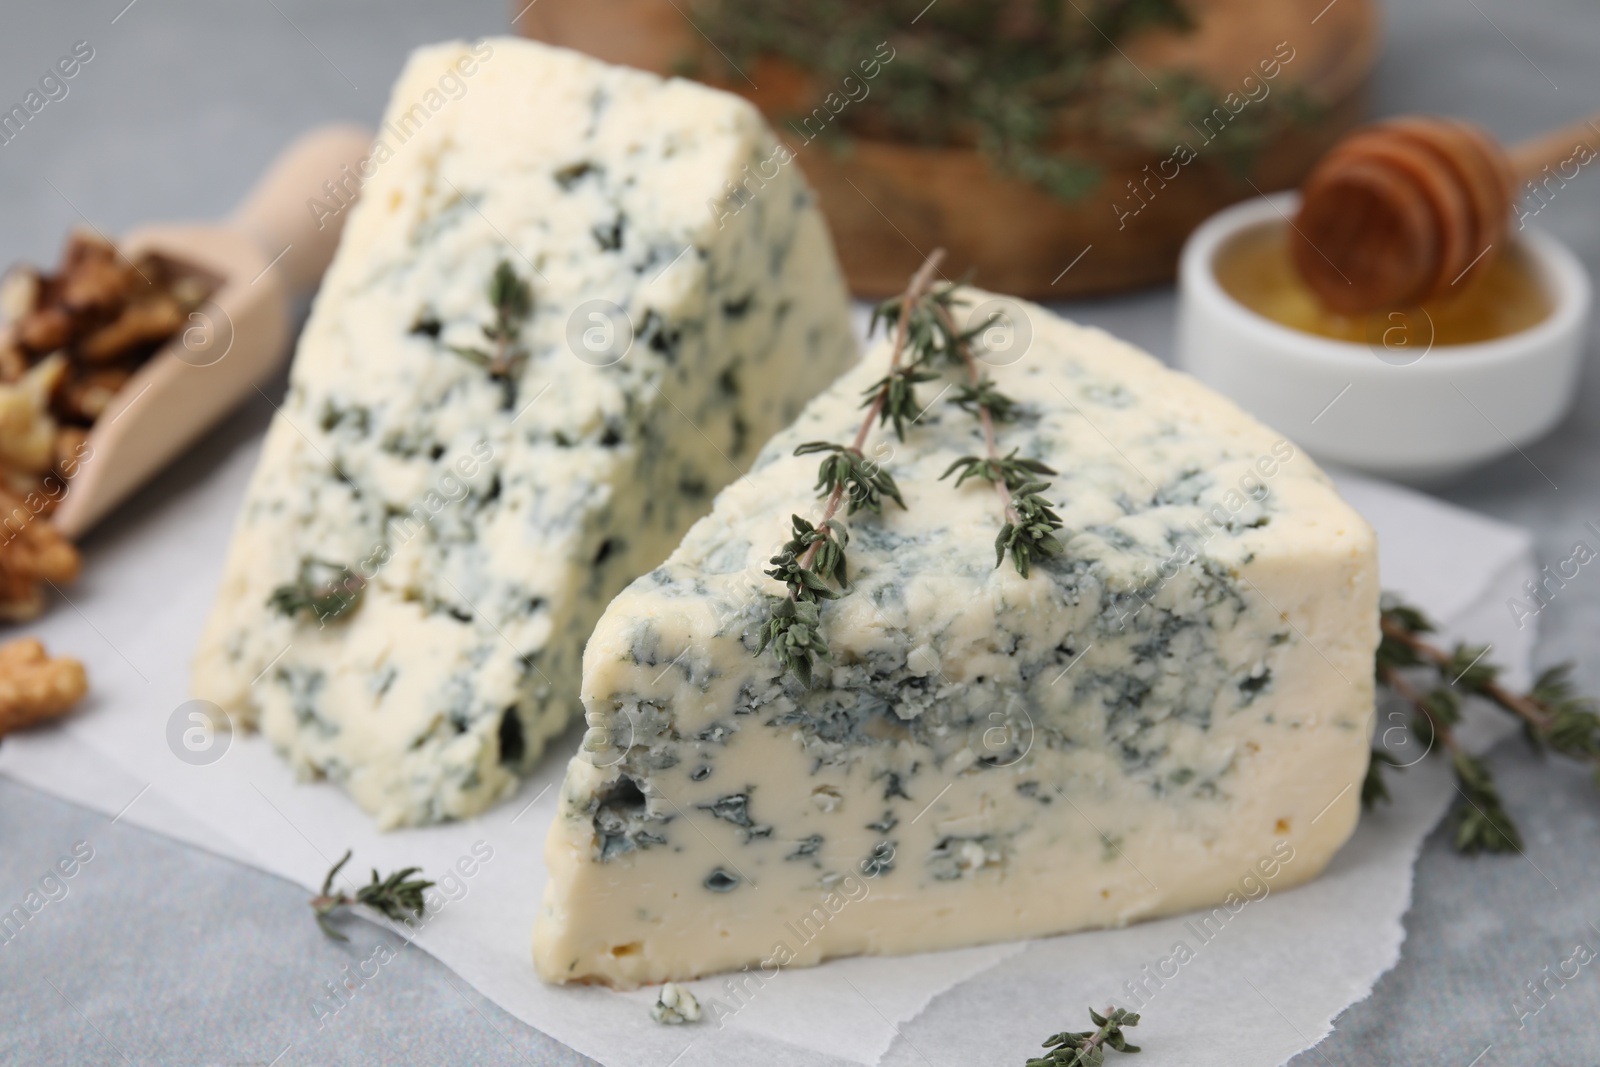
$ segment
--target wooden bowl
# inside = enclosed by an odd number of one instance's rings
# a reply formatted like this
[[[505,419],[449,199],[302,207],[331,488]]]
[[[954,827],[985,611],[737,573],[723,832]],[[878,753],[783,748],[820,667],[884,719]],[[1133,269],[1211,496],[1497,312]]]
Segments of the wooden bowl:
[[[1379,48],[1380,25],[1374,0],[1190,0],[1198,26],[1191,32],[1148,31],[1108,62],[1128,62],[1150,77],[1185,70],[1226,95],[1284,47],[1294,54],[1270,85],[1273,94],[1295,87],[1319,107],[1316,120],[1287,127],[1259,149],[1247,174],[1240,174],[1197,130],[1188,142],[1196,157],[1165,182],[1159,177],[1172,152],[1070,141],[1072,152],[1102,168],[1102,182],[1078,201],[1066,202],[1027,182],[1002,175],[975,148],[925,146],[853,136],[849,152],[835,153],[820,142],[798,146],[797,159],[819,195],[852,290],[865,297],[898,293],[928,251],[943,245],[950,277],[973,271],[975,285],[1043,300],[1106,292],[1171,280],[1184,239],[1204,218],[1240,199],[1297,185],[1321,155],[1361,119],[1365,87]],[[669,74],[686,58],[701,58],[710,47],[685,14],[684,0],[541,0],[522,12],[517,28],[528,37],[590,53],[605,60]],[[752,99],[773,120],[808,111],[825,96],[802,71],[773,57],[745,69],[751,79],[714,83]]]

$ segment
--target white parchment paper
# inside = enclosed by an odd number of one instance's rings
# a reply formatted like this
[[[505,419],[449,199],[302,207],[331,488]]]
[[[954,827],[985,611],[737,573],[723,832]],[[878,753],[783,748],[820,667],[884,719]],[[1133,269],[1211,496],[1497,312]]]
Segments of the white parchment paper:
[[[655,993],[551,988],[535,979],[529,938],[545,875],[542,850],[572,732],[512,801],[473,822],[383,834],[334,786],[298,783],[259,736],[233,736],[217,761],[199,766],[174,755],[168,727],[187,699],[188,662],[216,585],[231,525],[257,448],[242,446],[172,504],[126,516],[94,549],[83,578],[37,629],[50,648],[85,660],[94,686],[86,706],[57,727],[11,737],[0,748],[0,773],[313,888],[347,846],[356,852],[351,874],[416,864],[442,883],[437,905],[415,934],[415,942],[512,1014],[601,1062],[621,1064],[1020,1063],[1047,1033],[1080,1026],[1087,1003],[1131,1003],[1125,988],[1187,935],[1182,917],[1130,928],[903,958],[861,958],[789,971],[736,997],[719,978],[693,983],[702,1001],[721,1003],[718,1022],[668,1029],[647,1016]],[[1398,957],[1416,850],[1454,794],[1447,774],[1431,760],[1395,779],[1397,804],[1369,816],[1320,881],[1252,903],[1153,994],[1139,1037],[1144,1067],[1179,1064],[1275,1065],[1320,1040],[1339,1011],[1363,997]],[[1379,530],[1384,587],[1401,591],[1465,637],[1495,643],[1494,657],[1525,675],[1533,631],[1518,631],[1503,604],[1531,571],[1529,537],[1517,530],[1379,483],[1340,477],[1341,488]],[[1496,735],[1486,727],[1473,736],[1483,745]]]

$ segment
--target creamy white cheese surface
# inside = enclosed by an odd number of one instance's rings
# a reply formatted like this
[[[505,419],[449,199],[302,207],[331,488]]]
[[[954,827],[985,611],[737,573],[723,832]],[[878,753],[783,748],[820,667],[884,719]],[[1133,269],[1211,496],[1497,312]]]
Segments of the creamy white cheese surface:
[[[846,297],[824,224],[804,181],[749,103],[686,81],[665,80],[524,40],[497,39],[419,49],[397,82],[367,176],[298,347],[288,395],[271,427],[242,511],[213,613],[195,660],[193,691],[264,731],[302,773],[335,779],[384,827],[468,816],[505,796],[576,710],[581,648],[606,601],[629,580],[660,562],[721,486],[738,477],[762,442],[855,357]],[[359,603],[336,619],[274,610],[267,601],[311,559],[349,568],[365,580]],[[515,316],[517,359],[493,368],[461,350],[495,351],[489,284],[502,262],[528,287],[532,307]]]
[[[911,952],[1123,923],[1242,898],[1265,880],[1277,889],[1313,878],[1355,827],[1371,729],[1378,590],[1374,534],[1305,455],[1230,403],[1122,342],[1013,301],[1014,321],[1032,341],[982,368],[1023,411],[999,429],[1000,447],[1057,469],[1044,496],[1058,504],[1066,553],[1023,576],[993,558],[1001,511],[991,484],[939,479],[954,460],[983,450],[976,419],[940,394],[959,374],[917,387],[926,410],[901,441],[875,430],[865,450],[896,478],[908,507],[849,517],[850,590],[820,610],[831,659],[819,662],[814,689],[779,673],[771,652],[754,656],[767,595],[783,589],[761,572],[787,537],[790,513],[817,520],[816,457],[791,454],[802,441],[849,442],[861,418],[861,397],[889,363],[882,343],[762,450],[750,477],[728,487],[664,564],[632,584],[608,606],[585,652],[586,750],[572,761],[545,851],[550,872],[534,936],[534,961],[545,980],[598,982],[623,987],[746,967],[763,973],[846,954]],[[995,298],[969,291],[973,309]]]

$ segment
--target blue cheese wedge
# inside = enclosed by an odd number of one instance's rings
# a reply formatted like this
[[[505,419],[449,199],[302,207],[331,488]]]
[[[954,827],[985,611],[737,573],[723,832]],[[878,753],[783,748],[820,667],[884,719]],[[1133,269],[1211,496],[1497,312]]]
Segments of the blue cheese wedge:
[[[831,659],[818,660],[811,689],[756,649],[767,596],[783,589],[762,571],[787,536],[791,513],[817,520],[816,456],[793,456],[801,442],[852,440],[864,391],[884,375],[890,354],[880,344],[761,452],[749,477],[727,488],[667,561],[612,601],[585,650],[586,750],[571,762],[545,852],[550,872],[533,940],[541,977],[626,987],[744,967],[762,972],[848,954],[913,952],[1098,927],[1230,902],[1314,877],[1354,829],[1372,722],[1378,591],[1374,534],[1308,458],[1229,402],[1115,338],[1011,301],[1010,325],[1032,345],[982,368],[1022,411],[998,429],[1000,447],[1058,470],[1044,496],[1058,503],[1064,554],[1034,565],[1030,578],[994,561],[1000,505],[989,482],[939,480],[954,461],[984,448],[975,418],[940,395],[956,374],[917,387],[927,409],[900,440],[876,430],[864,450],[893,474],[908,506],[849,518],[849,590],[819,610]],[[969,314],[996,298],[968,292]]]
[[[399,78],[361,190],[299,346],[287,396],[266,438],[194,668],[193,691],[262,730],[301,772],[336,780],[385,828],[469,816],[506,795],[577,710],[582,645],[610,596],[661,560],[775,430],[856,357],[846,295],[815,198],[755,110],[737,97],[521,40],[498,39],[420,49]]]

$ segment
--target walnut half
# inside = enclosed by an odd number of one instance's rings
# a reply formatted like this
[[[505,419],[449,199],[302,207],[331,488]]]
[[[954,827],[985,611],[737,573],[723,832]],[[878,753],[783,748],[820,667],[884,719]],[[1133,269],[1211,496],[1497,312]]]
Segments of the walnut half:
[[[42,583],[65,583],[77,578],[81,561],[77,549],[59,533],[53,525],[30,506],[34,493],[25,499],[0,488],[0,621],[23,621],[36,617],[43,609],[45,601]]]
[[[0,735],[60,715],[79,701],[87,692],[87,678],[82,662],[66,657],[50,658],[39,640],[32,638],[22,638],[0,645]]]

